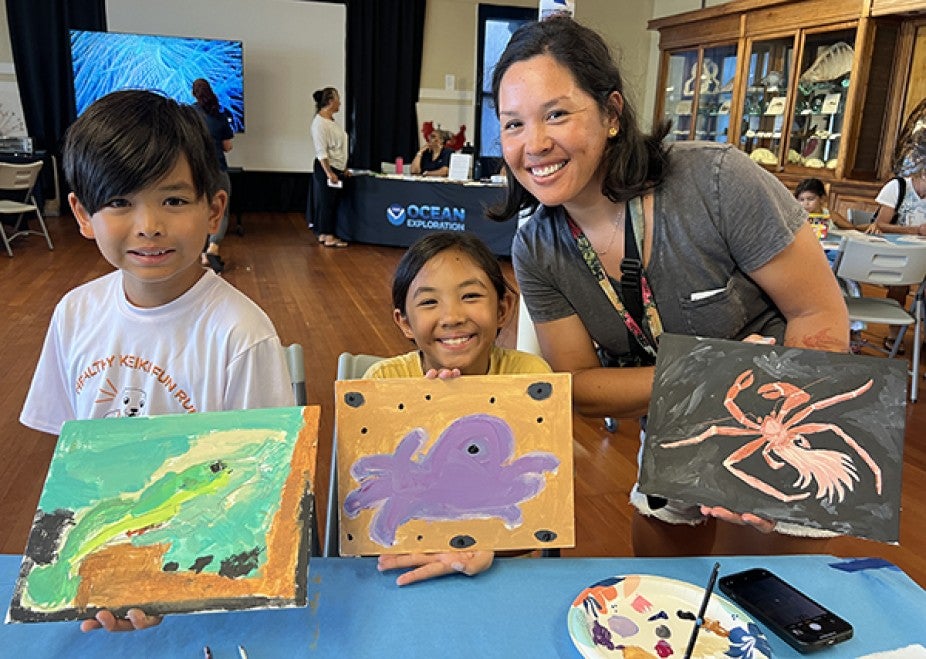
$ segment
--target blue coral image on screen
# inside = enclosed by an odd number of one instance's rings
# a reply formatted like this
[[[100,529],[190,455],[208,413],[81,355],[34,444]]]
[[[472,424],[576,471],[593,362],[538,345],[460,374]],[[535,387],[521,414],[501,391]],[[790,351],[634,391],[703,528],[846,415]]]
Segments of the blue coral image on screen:
[[[243,49],[241,41],[198,38],[71,30],[70,34],[75,102],[78,116],[95,100],[113,91],[128,89],[145,89],[159,92],[182,103],[193,103],[192,84],[195,79],[203,78],[209,81],[222,107],[230,113],[232,129],[237,133],[244,132]]]

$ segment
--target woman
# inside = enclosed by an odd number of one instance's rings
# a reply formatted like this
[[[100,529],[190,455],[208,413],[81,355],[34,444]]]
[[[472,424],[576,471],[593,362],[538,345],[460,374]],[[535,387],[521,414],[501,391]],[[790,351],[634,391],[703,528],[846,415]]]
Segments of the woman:
[[[450,148],[444,146],[448,138],[447,131],[434,129],[428,137],[428,144],[416,154],[411,165],[411,174],[432,177],[446,177],[449,172],[450,159],[453,152]]]
[[[311,126],[311,134],[316,153],[313,169],[314,222],[318,233],[318,241],[326,247],[343,248],[349,245],[336,235],[337,212],[343,185],[342,178],[349,175],[346,169],[348,156],[348,138],[346,132],[333,120],[333,116],[340,108],[340,98],[337,90],[331,86],[314,92],[313,96],[316,106],[316,113]]]
[[[772,337],[789,345],[846,352],[849,332],[845,306],[827,262],[795,198],[773,177],[729,145],[680,142],[669,151],[662,141],[669,127],[663,124],[651,135],[642,134],[607,46],[599,35],[567,18],[556,17],[523,26],[515,33],[495,68],[492,81],[508,183],[508,199],[491,214],[495,219],[510,218],[526,208],[534,215],[516,234],[512,254],[516,276],[535,325],[542,353],[555,371],[572,371],[575,409],[588,416],[644,416],[650,400],[657,340],[662,331],[732,339]],[[637,554],[790,551],[791,537],[762,535],[776,526],[752,515],[645,497],[634,488],[630,499],[637,509],[632,527]],[[603,350],[611,368],[601,367],[596,346]],[[716,524],[714,517],[737,524]]]
[[[193,81],[192,93],[196,101],[196,106],[202,115],[215,145],[215,151],[221,171],[220,189],[225,190],[229,198],[217,233],[209,236],[207,248],[202,257],[203,265],[207,265],[218,273],[224,271],[224,262],[219,255],[219,245],[227,232],[231,188],[227,162],[225,154],[232,150],[234,134],[230,125],[231,115],[220,106],[218,99],[207,80],[200,78]]]

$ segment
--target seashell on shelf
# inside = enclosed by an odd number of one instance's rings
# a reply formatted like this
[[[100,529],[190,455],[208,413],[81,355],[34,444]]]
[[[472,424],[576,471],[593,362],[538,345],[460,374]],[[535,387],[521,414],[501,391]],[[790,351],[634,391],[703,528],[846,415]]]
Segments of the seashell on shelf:
[[[804,166],[812,168],[825,168],[825,163],[821,159],[817,158],[809,158],[804,162]]]
[[[793,149],[789,149],[788,154],[788,164],[802,164],[803,158],[798,152]]]
[[[827,169],[836,169],[838,163],[836,158],[835,158],[828,160],[825,165]]]

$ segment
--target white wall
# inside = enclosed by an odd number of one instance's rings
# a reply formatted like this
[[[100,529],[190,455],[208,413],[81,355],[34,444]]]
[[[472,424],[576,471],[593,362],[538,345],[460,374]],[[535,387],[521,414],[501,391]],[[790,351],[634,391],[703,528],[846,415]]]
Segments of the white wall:
[[[345,76],[345,9],[344,5],[294,0],[222,0],[216,3],[196,0],[107,0],[107,24],[110,31],[243,40],[244,63],[245,133],[236,135],[233,149],[228,158],[230,165],[258,171],[310,171],[314,156],[308,129],[315,110],[312,92],[326,86],[334,86],[343,92]],[[343,125],[343,116],[339,114],[334,118]]]

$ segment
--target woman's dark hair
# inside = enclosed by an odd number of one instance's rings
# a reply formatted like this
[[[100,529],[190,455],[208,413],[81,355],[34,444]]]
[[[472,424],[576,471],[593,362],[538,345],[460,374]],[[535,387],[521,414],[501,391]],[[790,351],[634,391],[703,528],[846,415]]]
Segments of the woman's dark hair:
[[[335,87],[327,87],[317,90],[312,94],[316,105],[316,113],[322,109],[330,103],[338,93]]]
[[[204,194],[210,201],[220,186],[220,172],[215,154],[215,147],[200,112],[193,106],[180,104],[169,98],[149,91],[129,90],[110,93],[93,103],[67,130],[63,151],[63,166],[68,183],[87,212],[92,215],[113,198],[136,192],[157,182],[172,170],[181,156],[185,156],[191,170],[192,182],[198,197]]]
[[[794,193],[795,198],[804,192],[809,192],[819,197],[826,197],[826,192],[824,184],[819,178],[809,178],[801,181],[797,186]]]
[[[425,264],[440,253],[449,250],[457,250],[469,256],[478,267],[484,271],[489,278],[501,300],[507,291],[514,291],[503,275],[497,258],[479,237],[470,232],[438,231],[426,235],[411,245],[398,263],[393,280],[392,291],[393,306],[404,316],[406,312],[406,297],[413,281]]]
[[[209,82],[203,78],[195,79],[192,85],[192,93],[198,104],[206,114],[221,117],[220,107],[218,99],[213,90]]]
[[[602,158],[602,165],[606,170],[601,193],[614,202],[625,201],[659,185],[668,172],[668,149],[662,142],[671,124],[662,121],[649,136],[641,131],[635,112],[624,93],[622,78],[606,43],[599,34],[565,16],[553,16],[542,21],[524,24],[514,33],[494,69],[492,79],[492,91],[497,115],[500,84],[505,74],[513,64],[542,55],[549,55],[569,71],[581,89],[595,100],[601,111],[609,116],[615,111],[609,97],[617,91],[624,97],[623,107],[619,115],[619,131],[617,136],[608,140]],[[506,162],[508,192],[506,200],[489,210],[488,217],[498,220],[509,219],[525,208],[535,209],[540,203],[517,181]]]

